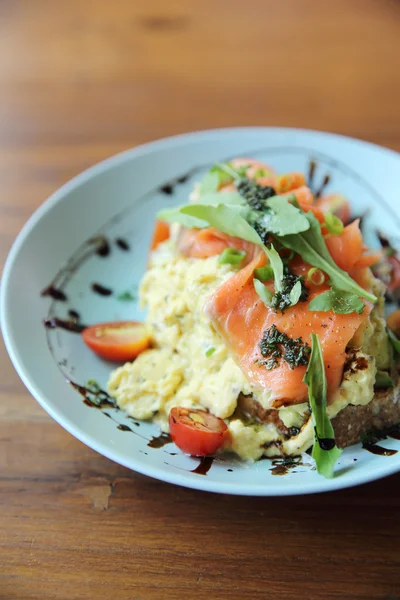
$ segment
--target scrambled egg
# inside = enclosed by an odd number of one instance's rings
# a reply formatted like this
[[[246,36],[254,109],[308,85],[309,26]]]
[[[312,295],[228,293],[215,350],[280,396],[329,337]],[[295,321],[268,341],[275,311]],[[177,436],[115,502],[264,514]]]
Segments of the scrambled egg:
[[[128,414],[137,419],[152,419],[164,431],[168,431],[168,416],[172,407],[205,408],[220,418],[227,419],[231,437],[227,450],[232,450],[245,460],[256,460],[263,456],[296,455],[308,449],[313,444],[313,431],[308,404],[279,408],[279,417],[285,426],[297,428],[298,433],[286,440],[274,423],[264,424],[244,421],[234,415],[239,394],[252,395],[263,404],[235,362],[203,311],[206,299],[228,278],[236,271],[237,267],[219,264],[217,256],[204,259],[185,258],[178,254],[173,236],[153,253],[150,267],[143,278],[140,289],[141,304],[148,308],[147,324],[151,329],[155,347],[143,353],[132,363],[128,363],[112,372],[108,385],[108,391]],[[342,384],[328,407],[328,414],[332,418],[349,404],[367,404],[373,399],[376,368],[386,368],[390,361],[390,350],[385,333],[383,314],[383,288],[374,279],[373,284],[380,299],[368,319],[352,341],[355,348],[363,347],[363,352],[355,350],[355,358],[364,357],[369,365],[361,371],[350,367],[345,373]]]

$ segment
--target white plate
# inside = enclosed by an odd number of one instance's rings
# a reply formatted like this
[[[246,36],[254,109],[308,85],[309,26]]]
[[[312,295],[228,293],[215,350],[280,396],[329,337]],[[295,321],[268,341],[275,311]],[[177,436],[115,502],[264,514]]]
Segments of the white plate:
[[[69,309],[77,310],[86,324],[110,320],[142,318],[136,303],[117,300],[115,295],[126,290],[133,291],[145,268],[147,252],[156,211],[162,207],[184,202],[192,185],[212,163],[240,155],[256,157],[269,163],[279,171],[306,170],[311,157],[319,162],[315,180],[320,182],[326,172],[332,175],[328,190],[337,190],[350,197],[355,214],[364,214],[368,243],[377,247],[375,232],[377,226],[389,236],[398,236],[400,211],[399,188],[400,158],[396,153],[364,142],[335,135],[294,129],[240,128],[193,133],[157,141],[112,157],[79,175],[51,196],[32,217],[18,236],[6,263],[1,294],[1,319],[6,346],[17,371],[28,389],[53,418],[78,439],[107,457],[141,473],[176,484],[221,493],[268,496],[312,493],[348,487],[382,477],[400,470],[400,453],[387,457],[374,456],[357,445],[346,449],[340,459],[335,477],[330,480],[320,477],[310,465],[300,465],[281,478],[276,476],[268,459],[249,465],[227,456],[214,462],[206,476],[192,472],[200,460],[183,456],[172,443],[159,449],[148,447],[148,440],[159,433],[154,425],[142,422],[139,426],[114,409],[107,411],[113,418],[104,418],[102,412],[88,407],[66,379],[82,384],[92,377],[104,386],[112,366],[95,357],[83,344],[80,336],[60,329],[46,329],[42,322],[48,315],[66,317]],[[111,253],[107,258],[89,252],[88,239],[103,233],[111,243]],[[41,291],[58,275],[57,286],[61,286],[68,298],[67,303],[41,296]],[[90,286],[95,281],[115,291],[108,297],[92,293]],[[117,237],[129,241],[129,251],[119,248],[114,241]],[[400,451],[400,441],[389,439],[383,445]],[[117,429],[118,422],[129,426],[133,433]]]

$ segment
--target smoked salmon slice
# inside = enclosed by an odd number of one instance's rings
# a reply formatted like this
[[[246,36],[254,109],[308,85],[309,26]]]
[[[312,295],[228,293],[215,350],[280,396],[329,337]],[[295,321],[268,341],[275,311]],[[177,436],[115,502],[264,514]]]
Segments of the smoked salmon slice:
[[[322,345],[328,386],[329,397],[340,386],[344,366],[346,347],[363,321],[367,318],[372,308],[371,304],[366,302],[363,314],[359,315],[355,313],[341,315],[331,312],[316,312],[308,310],[308,305],[311,300],[328,289],[327,285],[315,286],[311,285],[309,299],[285,310],[284,314],[272,310],[263,303],[254,289],[253,278],[254,269],[262,266],[267,262],[264,253],[259,253],[254,260],[227,280],[209,299],[204,310],[211,320],[215,328],[250,382],[260,389],[270,391],[269,403],[271,408],[286,405],[296,404],[306,401],[308,396],[307,385],[302,381],[307,367],[297,366],[292,369],[282,358],[275,368],[268,370],[262,362],[263,358],[259,346],[264,332],[273,325],[292,339],[301,338],[310,345],[311,333],[318,333]],[[299,275],[309,267],[297,259],[297,266],[290,268]]]

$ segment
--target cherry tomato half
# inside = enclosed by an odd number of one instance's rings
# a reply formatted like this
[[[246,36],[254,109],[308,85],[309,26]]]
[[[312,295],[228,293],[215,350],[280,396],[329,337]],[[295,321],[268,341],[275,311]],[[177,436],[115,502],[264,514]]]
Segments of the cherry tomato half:
[[[148,330],[146,326],[139,322],[123,321],[125,322],[111,322],[98,324],[84,329],[82,333],[83,339],[87,346],[98,355],[111,361],[119,362],[123,362],[131,360],[135,358],[150,346],[150,338]]]
[[[179,448],[187,454],[195,456],[208,456],[214,454],[223,444],[229,434],[226,423],[221,419],[205,411],[197,409],[189,409],[182,407],[176,407],[171,410],[169,417],[170,433],[172,439]]]

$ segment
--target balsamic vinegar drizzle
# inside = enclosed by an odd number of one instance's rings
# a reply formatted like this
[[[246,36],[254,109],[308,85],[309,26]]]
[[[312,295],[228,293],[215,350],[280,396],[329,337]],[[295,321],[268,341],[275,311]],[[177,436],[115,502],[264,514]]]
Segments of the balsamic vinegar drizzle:
[[[200,462],[198,466],[194,469],[188,472],[194,473],[200,475],[207,475],[207,474],[211,467],[214,461],[214,457],[210,456],[200,457]]]
[[[153,437],[151,439],[148,443],[147,446],[151,448],[162,448],[166,445],[172,442],[172,439],[170,435],[166,433],[162,432],[159,436]]]
[[[322,194],[325,188],[328,184],[330,181],[330,175],[328,174],[326,174],[320,186],[315,193],[315,198],[319,198]]]
[[[82,324],[75,319],[70,319],[68,320],[57,317],[50,317],[43,320],[44,326],[48,329],[52,329],[59,328],[74,333],[81,333],[87,326]]]
[[[67,379],[68,383],[82,396],[84,404],[92,408],[95,408],[99,410],[110,407],[118,409],[118,407],[113,399],[106,391],[101,389],[90,388]],[[107,413],[103,413],[110,418],[112,417]]]
[[[115,242],[118,247],[122,250],[125,251],[129,251],[130,247],[129,243],[124,239],[122,238],[117,238]]]
[[[112,289],[106,287],[98,283],[92,283],[91,286],[92,291],[100,295],[105,296],[109,296],[113,293]]]
[[[310,188],[312,188],[314,176],[317,165],[316,161],[312,160],[311,160],[309,164],[309,169],[307,181]]]
[[[69,317],[73,320],[78,321],[80,320],[80,315],[76,310],[72,309],[71,308],[68,312]]]
[[[101,239],[100,237],[100,242],[97,249],[95,251],[96,254],[102,257],[106,257],[110,254],[111,248],[110,249],[110,244],[106,238],[102,237]]]
[[[395,439],[400,440],[400,424],[386,428],[386,429],[379,431],[374,431],[367,435],[363,442],[362,447],[366,450],[374,454],[384,456],[391,456],[397,453],[399,451],[392,449],[388,449],[381,446],[376,443],[389,437]]]
[[[50,285],[41,291],[41,296],[50,296],[53,300],[60,301],[65,301],[67,300],[67,296],[62,290],[55,287],[54,285],[50,284]]]
[[[373,454],[383,456],[391,456],[397,453],[398,451],[396,450],[383,448],[383,447],[376,444],[368,443],[363,444],[364,449]]]

